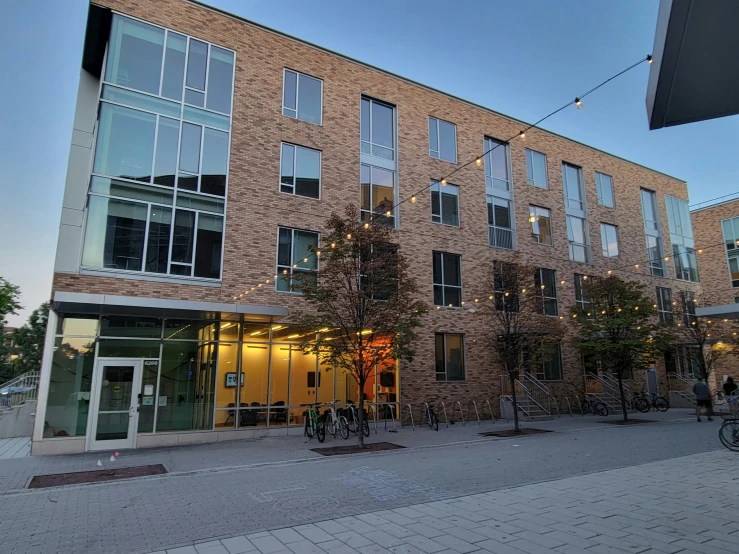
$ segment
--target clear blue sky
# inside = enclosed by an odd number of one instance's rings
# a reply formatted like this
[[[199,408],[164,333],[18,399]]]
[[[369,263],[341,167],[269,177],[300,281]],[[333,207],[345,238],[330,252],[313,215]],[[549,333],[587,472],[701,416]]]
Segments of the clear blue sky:
[[[658,0],[376,0],[372,3],[341,0],[209,0],[212,5],[526,121],[533,121],[652,51]],[[49,297],[52,271],[75,103],[87,6],[86,0],[0,1],[0,73],[4,85],[0,87],[0,167],[4,176],[0,188],[0,275],[22,287],[24,312],[8,321],[15,326],[23,322],[31,310]],[[645,64],[587,98],[583,111],[569,108],[547,122],[545,128],[688,181],[692,203],[734,192],[739,184],[738,120],[737,116],[655,131],[648,131],[645,101],[648,68]]]

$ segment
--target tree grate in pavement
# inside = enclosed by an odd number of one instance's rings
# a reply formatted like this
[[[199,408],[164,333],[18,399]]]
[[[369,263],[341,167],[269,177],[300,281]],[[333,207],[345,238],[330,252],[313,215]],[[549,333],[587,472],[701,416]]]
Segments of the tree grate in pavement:
[[[652,423],[656,422],[653,420],[635,419],[631,418],[626,421],[621,420],[617,420],[601,421],[600,423],[620,425],[634,425]]]
[[[380,442],[376,443],[368,443],[361,447],[357,445],[329,447],[310,449],[314,452],[325,456],[329,456],[349,454],[368,453],[387,450],[391,450],[405,448],[404,446],[386,442]]]
[[[145,476],[167,474],[166,468],[160,464],[130,467],[108,470],[101,470],[55,474],[35,476],[31,481],[28,488],[45,488],[88,483],[95,483],[116,480],[127,479]]]
[[[512,429],[507,430],[484,432],[478,434],[483,436],[508,437],[516,437],[526,435],[532,435],[536,434],[549,433],[553,431],[549,430],[539,429],[533,428],[523,428],[518,432]]]

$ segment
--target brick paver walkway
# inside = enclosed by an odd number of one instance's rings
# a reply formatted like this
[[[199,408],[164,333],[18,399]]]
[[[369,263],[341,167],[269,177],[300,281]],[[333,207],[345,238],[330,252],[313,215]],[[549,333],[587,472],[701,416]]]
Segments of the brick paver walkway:
[[[419,552],[457,554],[492,552],[498,554],[601,554],[644,553],[719,554],[739,552],[739,479],[736,454],[726,451],[715,451],[668,460],[414,505],[234,537],[166,550],[166,554],[306,554],[323,553],[336,554],[389,552],[411,554]]]

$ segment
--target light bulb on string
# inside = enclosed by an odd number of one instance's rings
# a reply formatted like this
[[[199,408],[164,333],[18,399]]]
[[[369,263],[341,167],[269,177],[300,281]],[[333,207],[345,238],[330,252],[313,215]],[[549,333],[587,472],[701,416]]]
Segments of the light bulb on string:
[[[560,321],[562,318],[563,320],[563,316],[559,316]]]
[[[316,251],[316,256],[319,257],[321,256],[321,251]]]
[[[330,246],[332,249],[335,248],[336,244],[335,242],[332,242]]]
[[[607,274],[610,275],[612,274],[612,270],[608,270]]]
[[[583,275],[583,280],[587,280],[588,278],[588,276],[587,275]]]
[[[698,251],[698,254],[702,254],[703,252],[702,248],[701,250],[700,248]]]
[[[525,142],[526,138],[526,136],[524,131],[520,131],[519,136],[522,142]]]
[[[389,210],[385,213],[386,217],[390,218],[392,214],[393,213]]]
[[[475,161],[476,166],[479,167],[480,167],[482,163],[482,159],[479,157],[477,157]]]
[[[635,267],[637,270],[639,268],[639,264],[635,264],[634,268]]]
[[[262,283],[260,283],[256,286],[259,287],[261,288],[262,287]]]
[[[308,258],[307,257],[303,259],[303,262],[306,263],[308,262]]]
[[[489,300],[493,300],[494,296],[493,298],[493,295],[490,295],[489,298]]]
[[[412,195],[410,200],[411,202],[411,203],[415,204],[417,200],[416,195]]]
[[[650,54],[646,57],[648,64],[650,64],[651,65],[653,61],[653,58],[651,54]]]
[[[350,232],[348,235],[347,233],[347,239],[350,240],[351,240],[352,236]]]
[[[369,227],[369,223],[364,223],[364,229],[368,229]]]
[[[464,305],[465,303],[465,301],[461,301],[461,305]]]
[[[560,282],[561,285],[564,285],[565,283],[564,279],[563,281],[562,279]]]
[[[575,102],[576,105],[578,109],[582,109],[582,103],[579,97],[576,97]]]
[[[441,185],[444,186],[446,186],[447,182],[445,178],[444,177],[441,181]]]

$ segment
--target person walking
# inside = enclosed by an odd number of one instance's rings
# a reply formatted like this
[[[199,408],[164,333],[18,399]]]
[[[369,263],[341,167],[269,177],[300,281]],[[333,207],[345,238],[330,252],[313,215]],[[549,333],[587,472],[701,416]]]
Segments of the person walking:
[[[735,382],[733,377],[729,376],[726,381],[723,385],[723,392],[727,402],[729,405],[729,411],[732,416],[736,416],[739,402],[739,398],[737,396],[737,391],[739,388]]]
[[[697,421],[701,423],[701,408],[705,407],[709,422],[713,420],[712,415],[713,415],[710,391],[706,382],[700,377],[693,387],[693,391],[696,397],[696,411]]]

